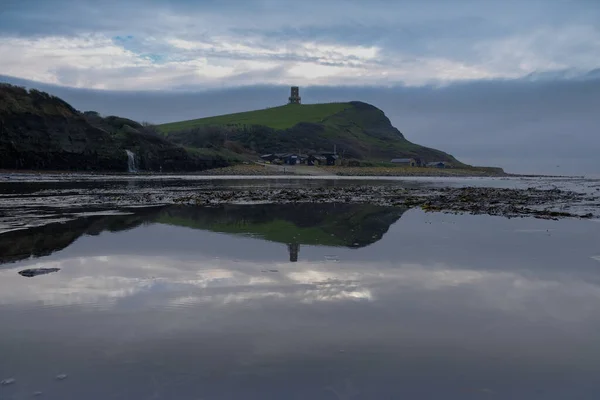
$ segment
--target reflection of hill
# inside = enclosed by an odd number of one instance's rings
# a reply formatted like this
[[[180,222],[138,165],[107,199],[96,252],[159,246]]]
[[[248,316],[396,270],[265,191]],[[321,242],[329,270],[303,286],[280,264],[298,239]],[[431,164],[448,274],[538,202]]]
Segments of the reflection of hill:
[[[32,257],[36,258],[46,256],[67,247],[82,235],[97,235],[104,231],[120,231],[130,229],[140,225],[156,214],[158,210],[153,208],[136,210],[134,214],[97,216],[82,218],[62,223],[54,223],[38,227],[9,232],[0,235],[0,264],[14,262]]]
[[[311,245],[358,247],[366,246],[380,240],[390,226],[401,217],[406,209],[366,205],[304,204],[286,204],[284,205],[228,205],[216,208],[184,207],[171,207],[163,210],[157,222],[225,233],[251,235],[271,241],[289,244],[293,243]]]
[[[64,223],[54,223],[39,227],[10,232],[0,235],[0,264],[18,261],[29,258],[46,256],[70,246],[81,235],[96,235],[104,231],[120,231],[134,228],[144,223],[159,223],[232,234],[248,235],[266,240],[288,244],[291,259],[297,259],[300,244],[330,246],[363,247],[380,240],[390,226],[401,217],[405,209],[363,205],[300,204],[290,205],[227,205],[215,208],[209,208],[189,206],[173,206],[131,210],[131,214],[121,215],[89,216]]]

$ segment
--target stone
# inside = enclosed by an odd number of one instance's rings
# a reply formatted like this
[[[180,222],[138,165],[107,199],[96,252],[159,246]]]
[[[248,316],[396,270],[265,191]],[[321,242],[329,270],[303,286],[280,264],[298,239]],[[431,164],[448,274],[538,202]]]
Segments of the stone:
[[[0,386],[6,386],[11,385],[17,382],[15,378],[8,378],[1,381],[0,382]]]
[[[34,277],[40,275],[48,274],[50,273],[57,272],[61,269],[59,268],[35,268],[31,269],[28,269],[20,271],[19,272],[20,275],[27,277]]]

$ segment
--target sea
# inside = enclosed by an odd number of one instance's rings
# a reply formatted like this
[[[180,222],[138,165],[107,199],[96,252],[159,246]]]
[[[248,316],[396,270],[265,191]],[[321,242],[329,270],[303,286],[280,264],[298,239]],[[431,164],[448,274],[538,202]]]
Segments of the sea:
[[[209,207],[172,204],[159,198],[217,189],[284,188],[365,184],[411,187],[466,186],[524,188],[562,188],[594,194],[600,187],[599,180],[580,178],[425,178],[227,177],[0,173],[0,399],[312,399],[600,399],[600,220],[567,218],[555,220],[430,212],[415,209],[358,204],[234,204]],[[131,201],[153,195],[153,202]]]

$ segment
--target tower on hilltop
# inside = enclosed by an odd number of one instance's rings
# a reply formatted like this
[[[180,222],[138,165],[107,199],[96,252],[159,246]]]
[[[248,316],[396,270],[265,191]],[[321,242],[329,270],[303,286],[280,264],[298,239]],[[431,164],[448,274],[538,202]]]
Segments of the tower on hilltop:
[[[289,104],[300,104],[301,102],[301,98],[299,95],[299,87],[297,86],[292,86],[291,89],[291,94],[289,98]]]

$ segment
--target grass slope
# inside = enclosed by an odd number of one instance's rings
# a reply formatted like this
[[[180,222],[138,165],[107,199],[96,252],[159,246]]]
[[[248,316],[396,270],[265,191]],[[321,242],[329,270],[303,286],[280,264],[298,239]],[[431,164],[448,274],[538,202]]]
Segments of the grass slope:
[[[226,125],[260,125],[269,127],[275,129],[287,129],[301,122],[321,123],[326,118],[351,107],[351,103],[329,103],[325,104],[292,104],[260,110],[237,113],[204,118],[170,123],[164,124],[159,126],[160,130],[165,133],[209,125],[221,126]]]
[[[446,161],[458,166],[463,164],[450,155],[438,150],[421,146],[407,140],[401,132],[393,126],[383,111],[372,105],[358,101],[342,103],[288,105],[266,109],[159,125],[158,129],[165,134],[169,140],[187,147],[223,147],[225,140],[253,153],[263,154],[276,152],[302,152],[306,154],[333,151],[334,147],[344,159],[388,161],[393,158],[414,157],[427,161]]]

